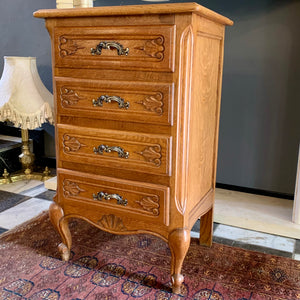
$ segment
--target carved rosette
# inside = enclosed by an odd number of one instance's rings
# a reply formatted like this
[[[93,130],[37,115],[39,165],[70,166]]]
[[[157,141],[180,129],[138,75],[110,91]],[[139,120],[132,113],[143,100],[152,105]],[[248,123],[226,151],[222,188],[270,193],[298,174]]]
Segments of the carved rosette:
[[[159,207],[160,209],[159,201],[159,197],[155,195],[156,196],[148,196],[144,197],[140,200],[136,201],[144,210],[151,213],[156,216],[160,215],[159,214]]]
[[[97,223],[99,225],[103,228],[108,230],[109,231],[116,232],[125,231],[127,230],[123,223],[122,219],[112,214],[108,215],[104,215]]]
[[[79,49],[83,49],[83,47],[79,47],[74,40],[69,39],[63,36],[62,35],[59,39],[59,53],[61,57],[69,56],[70,55],[74,55]]]
[[[82,146],[86,146],[85,145],[80,143],[78,139],[75,137],[69,136],[68,134],[64,134],[63,137],[63,143],[62,141],[63,146],[63,150],[66,152],[75,152],[79,150]]]
[[[163,113],[163,104],[164,106],[163,99],[163,94],[160,92],[155,93],[157,94],[147,96],[146,98],[136,103],[141,104],[148,110],[152,112],[159,114],[157,115],[162,115]]]
[[[60,90],[60,95],[61,103],[62,107],[64,107],[72,105],[76,105],[80,99],[83,99],[75,91],[66,87],[62,87]]]
[[[63,182],[63,193],[65,197],[76,196],[81,192],[82,192],[86,191],[82,189],[78,186],[78,184],[70,180],[66,179]]]
[[[164,56],[164,49],[165,51],[164,42],[164,38],[161,36],[157,38],[152,40],[147,40],[143,46],[137,47],[134,49],[144,51],[145,54],[151,57],[161,60],[163,60]]]
[[[158,143],[157,145],[151,146],[146,147],[143,151],[139,152],[135,152],[138,154],[144,157],[144,159],[148,162],[152,163],[156,166],[159,167],[161,164],[161,160],[162,156],[161,151],[161,147]]]

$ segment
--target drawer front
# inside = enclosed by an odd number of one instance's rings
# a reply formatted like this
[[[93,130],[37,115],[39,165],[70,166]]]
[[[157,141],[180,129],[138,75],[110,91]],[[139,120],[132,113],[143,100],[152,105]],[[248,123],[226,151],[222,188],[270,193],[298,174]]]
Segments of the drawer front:
[[[85,80],[62,78],[55,78],[57,97],[57,107],[59,115],[69,115],[85,117],[147,123],[167,125],[172,125],[173,113],[173,84],[169,83],[149,83],[131,82],[113,81]]]
[[[77,200],[85,203],[86,206],[93,205],[97,206],[101,212],[105,211],[108,213],[121,216],[123,215],[128,217],[145,221],[156,222],[167,225],[169,224],[169,188],[164,186],[152,184],[143,183],[87,174],[59,169],[58,172],[58,195],[63,198],[63,203],[69,200]],[[80,213],[84,216],[84,211]]]
[[[171,137],[163,135],[156,135],[133,132],[87,128],[64,125],[58,125],[59,160],[81,163],[86,163],[100,166],[130,170],[162,175],[171,175]]]
[[[54,45],[57,50],[55,54],[55,67],[61,67],[86,68],[93,68],[98,67],[112,69],[125,69],[148,70],[174,72],[174,51],[175,27],[172,25],[162,25],[160,26],[148,26],[138,27],[134,26],[120,27],[59,27],[55,28],[54,39]]]

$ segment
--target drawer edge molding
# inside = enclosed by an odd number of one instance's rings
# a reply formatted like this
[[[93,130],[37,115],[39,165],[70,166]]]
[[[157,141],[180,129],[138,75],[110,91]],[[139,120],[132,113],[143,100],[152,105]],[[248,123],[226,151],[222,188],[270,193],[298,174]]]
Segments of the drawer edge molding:
[[[69,115],[85,117],[96,119],[98,118],[105,119],[127,121],[129,120],[133,122],[168,125],[173,125],[174,82],[150,82],[146,81],[133,83],[128,81],[114,80],[108,80],[82,79],[66,77],[55,77],[57,109],[60,115]]]
[[[66,200],[74,201],[83,203],[86,202],[103,207],[103,209],[109,208],[117,212],[121,209],[128,214],[135,216],[144,216],[148,218],[149,222],[162,222],[168,226],[169,222],[169,203],[170,191],[169,187],[159,185],[113,178],[97,175],[92,175],[70,170],[58,169],[58,182],[60,182],[58,189]],[[103,191],[103,194],[120,196],[122,200],[119,204],[116,197],[109,198],[104,197],[98,198],[99,191]]]
[[[167,199],[162,199],[157,195],[145,194],[138,199],[133,202],[139,205],[140,209],[144,211],[145,214],[149,216],[158,217],[162,213],[165,225],[169,224],[168,211],[168,203],[167,205],[168,198],[166,194],[165,197]],[[63,193],[64,197],[76,200],[86,200],[83,196],[82,198],[79,194],[87,191],[79,186],[80,182],[76,180],[74,181],[67,179],[63,179]],[[109,195],[102,191],[101,192],[93,193],[90,199],[86,199],[92,201],[94,200],[104,204],[111,204],[109,201],[113,199],[119,200],[117,198],[118,195],[120,200],[121,201],[117,201],[116,204],[125,206],[128,204],[128,200],[123,198],[123,197],[116,193],[112,195],[116,195],[110,199],[106,199],[102,196],[100,201],[100,194]],[[129,211],[140,214],[141,211],[133,208]],[[161,199],[164,203],[164,207],[166,207],[165,212],[163,207],[159,204]]]
[[[58,50],[55,56],[55,67],[65,67],[91,69],[99,67],[106,69],[117,70],[121,69],[126,70],[139,70],[163,72],[174,72],[175,60],[175,33],[176,29],[175,25],[165,24],[159,27],[152,25],[147,25],[142,27],[129,25],[130,26],[113,26],[109,27],[105,26],[93,27],[56,27],[54,30],[54,42],[55,46]]]
[[[60,146],[59,157],[60,161],[67,161],[76,163],[85,160],[85,163],[99,166],[110,167],[117,169],[126,169],[140,172],[143,171],[147,173],[168,176],[172,175],[172,137],[168,135],[158,134],[139,133],[128,131],[124,131],[81,127],[77,127],[65,124],[57,124],[58,132],[58,138]]]

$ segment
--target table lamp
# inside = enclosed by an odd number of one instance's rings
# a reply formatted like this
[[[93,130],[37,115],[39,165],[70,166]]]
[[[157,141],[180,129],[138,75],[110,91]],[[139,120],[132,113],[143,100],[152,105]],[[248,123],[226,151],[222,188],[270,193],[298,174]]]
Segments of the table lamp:
[[[4,68],[0,83],[0,121],[10,121],[16,127],[21,128],[22,144],[22,152],[19,157],[21,162],[24,173],[10,176],[6,169],[4,170],[3,179],[0,179],[0,183],[8,183],[12,181],[27,179],[34,179],[41,180],[49,178],[50,173],[47,166],[43,174],[38,174],[33,172],[34,154],[30,151],[28,129],[35,129],[40,127],[45,122],[53,123],[53,96],[43,84],[38,74],[35,57],[20,57],[4,56]]]

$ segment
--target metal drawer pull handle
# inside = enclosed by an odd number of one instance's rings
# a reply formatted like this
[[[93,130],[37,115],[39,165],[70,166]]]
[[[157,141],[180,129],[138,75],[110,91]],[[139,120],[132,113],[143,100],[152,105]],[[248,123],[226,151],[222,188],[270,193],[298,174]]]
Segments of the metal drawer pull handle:
[[[110,49],[108,50],[116,49],[118,54],[119,55],[123,55],[127,56],[129,53],[129,48],[125,48],[120,44],[116,42],[110,42],[102,41],[104,42],[100,42],[96,47],[97,48],[91,48],[91,54],[94,55],[101,55],[102,51],[102,49]]]
[[[93,194],[94,201],[95,200],[100,200],[98,201],[107,200],[115,199],[117,200],[117,204],[120,205],[126,206],[128,203],[127,199],[123,199],[123,197],[118,194],[109,194],[102,191],[101,191],[96,194]]]
[[[92,100],[93,105],[96,106],[103,106],[103,102],[107,103],[111,103],[113,101],[117,102],[119,104],[119,108],[123,108],[128,109],[130,104],[128,103],[130,102],[125,102],[124,99],[118,96],[115,96],[101,95],[99,98],[95,99]]]
[[[101,154],[101,156],[104,152],[109,153],[111,153],[113,151],[117,152],[119,157],[127,159],[129,156],[129,152],[126,152],[123,148],[116,146],[111,147],[102,144],[97,147],[93,147],[95,148],[93,150],[95,154]]]

